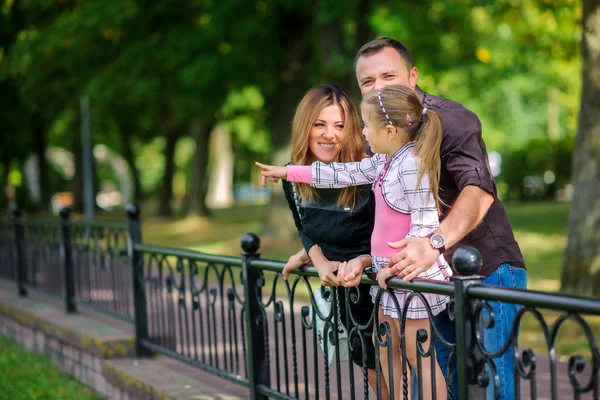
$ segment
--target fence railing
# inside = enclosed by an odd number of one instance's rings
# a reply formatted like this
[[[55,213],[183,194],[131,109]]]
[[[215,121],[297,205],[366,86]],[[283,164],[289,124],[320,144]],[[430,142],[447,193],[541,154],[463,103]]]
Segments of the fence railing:
[[[129,231],[127,223],[90,221],[71,221],[69,209],[61,210],[57,219],[24,219],[19,208],[15,206],[12,217],[0,218],[0,276],[18,281],[21,294],[26,295],[27,289],[35,289],[50,295],[64,298],[67,312],[76,312],[77,304],[83,304],[125,320],[133,321],[134,309],[133,303],[131,262],[129,258]]]
[[[343,296],[346,300],[341,310],[334,307],[329,315],[315,315],[315,291],[320,289],[318,274],[312,266],[297,270],[286,280],[281,276],[284,263],[259,259],[259,237],[250,233],[242,238],[243,257],[229,257],[142,244],[138,207],[131,205],[127,207],[128,224],[70,221],[68,211],[62,211],[60,221],[23,221],[17,209],[11,218],[0,218],[0,277],[18,281],[21,295],[26,295],[26,289],[40,289],[62,295],[67,312],[76,312],[76,304],[85,304],[130,320],[135,324],[136,346],[139,357],[159,352],[248,388],[250,398],[304,399],[325,398],[379,398],[382,393],[383,361],[392,359],[392,352],[398,344],[391,343],[392,329],[398,329],[405,341],[406,319],[401,318],[397,328],[381,320],[374,302],[367,319],[359,318],[351,305],[370,295],[356,288],[332,290],[333,299]],[[430,310],[423,293],[435,293],[451,297],[449,308],[457,340],[447,340],[440,332],[437,319],[429,313],[430,330],[417,332],[417,351],[412,380],[405,361],[400,379],[388,379],[391,391],[400,384],[403,396],[423,397],[428,391],[421,374],[421,366],[436,364],[436,344],[450,350],[450,360],[445,382],[433,381],[431,385],[447,385],[450,398],[484,398],[482,387],[491,387],[492,398],[499,398],[502,386],[497,369],[498,356],[508,351],[513,355],[516,393],[523,398],[538,398],[540,392],[553,399],[599,398],[600,354],[597,343],[599,333],[592,328],[589,321],[600,316],[600,300],[484,285],[476,274],[480,260],[476,252],[465,249],[456,252],[453,265],[461,274],[450,282],[390,280],[389,289],[410,289],[409,302],[420,302]],[[486,332],[496,323],[491,301],[521,305],[504,343],[495,343],[492,349],[485,340]],[[522,348],[519,332],[525,322],[538,328],[544,351]],[[558,343],[564,331],[574,329],[584,338],[584,346],[560,355]],[[367,347],[363,332],[375,329],[375,379],[370,378],[367,367]],[[358,363],[342,360],[340,346],[347,346],[348,353],[363,355]],[[340,318],[344,318],[349,341],[341,342],[336,327]],[[324,320],[323,350],[318,341],[317,320]],[[377,286],[372,276],[365,276],[360,283]],[[380,288],[373,293],[376,299],[386,292]],[[328,347],[340,342],[330,357]],[[398,306],[397,310],[402,317],[407,308]],[[401,348],[406,361],[406,347],[403,341]]]
[[[0,277],[7,279],[16,281],[17,278],[16,274],[17,270],[15,263],[15,249],[14,245],[15,241],[14,236],[14,225],[11,217],[0,217],[0,261]]]

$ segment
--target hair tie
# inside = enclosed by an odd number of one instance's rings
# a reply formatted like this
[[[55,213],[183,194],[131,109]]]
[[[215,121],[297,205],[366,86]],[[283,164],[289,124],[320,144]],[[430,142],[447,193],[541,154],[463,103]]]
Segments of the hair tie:
[[[424,107],[422,111],[422,115],[425,115],[428,109],[425,107]]]
[[[391,125],[393,125],[391,119],[387,113],[383,104],[383,103],[381,95],[382,88],[378,89],[378,100],[383,113],[386,118],[387,122]]]
[[[412,120],[409,114],[407,112],[406,117],[406,123],[408,127],[409,125],[409,128],[412,124]]]

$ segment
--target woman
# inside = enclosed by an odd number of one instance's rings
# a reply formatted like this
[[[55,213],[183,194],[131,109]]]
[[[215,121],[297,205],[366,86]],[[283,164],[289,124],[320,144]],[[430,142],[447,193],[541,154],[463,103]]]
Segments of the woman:
[[[283,274],[286,279],[291,271],[305,264],[313,264],[318,271],[322,284],[328,286],[356,286],[360,280],[364,269],[370,265],[370,240],[374,218],[374,200],[370,185],[365,185],[340,189],[315,189],[306,184],[294,184],[283,180],[283,188],[304,248],[291,256],[285,266]],[[368,156],[364,153],[365,145],[356,109],[346,94],[339,88],[323,84],[308,91],[297,107],[292,126],[292,147],[291,164],[296,165],[310,165],[315,161],[321,161],[325,163],[359,161]],[[370,386],[376,391],[375,356],[371,329],[362,332],[368,359],[362,360],[363,349],[358,339],[353,342],[353,361],[360,366],[367,365]],[[367,324],[374,308],[369,293],[370,285],[358,285],[361,300],[356,304],[350,300],[350,311],[359,324]],[[344,290],[338,290],[342,323],[348,328],[345,310],[347,298]],[[382,382],[382,398],[388,398],[387,390]]]

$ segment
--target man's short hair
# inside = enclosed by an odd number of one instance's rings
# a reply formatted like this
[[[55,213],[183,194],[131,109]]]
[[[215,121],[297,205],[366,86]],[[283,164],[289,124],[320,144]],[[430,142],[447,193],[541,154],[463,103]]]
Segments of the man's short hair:
[[[407,65],[410,70],[413,66],[412,57],[408,49],[405,45],[398,41],[394,39],[387,37],[383,37],[371,41],[362,46],[359,50],[356,56],[354,64],[355,68],[357,62],[360,57],[373,55],[381,51],[386,47],[390,47],[397,51],[398,54],[403,58]]]

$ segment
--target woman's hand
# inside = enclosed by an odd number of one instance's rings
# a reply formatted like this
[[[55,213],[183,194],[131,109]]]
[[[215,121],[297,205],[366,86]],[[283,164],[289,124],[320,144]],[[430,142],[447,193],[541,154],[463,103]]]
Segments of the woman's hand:
[[[322,252],[318,245],[313,245],[309,250],[308,254],[318,272],[321,283],[326,286],[340,286],[341,284],[340,280],[336,273],[338,270],[341,262],[334,261],[330,261]]]
[[[325,286],[341,286],[341,282],[339,277],[334,273],[339,270],[340,262],[326,260],[328,261],[313,263],[318,272],[321,283]]]
[[[360,283],[364,269],[371,265],[371,258],[368,256],[360,256],[353,259],[341,263],[338,272],[338,276],[340,280],[342,286],[349,287],[357,286]]]
[[[262,169],[261,173],[262,177],[262,187],[266,186],[266,181],[268,177],[276,186],[279,179],[287,179],[287,167],[283,166],[274,166],[263,164],[255,161],[255,165]]]
[[[310,260],[304,248],[303,248],[295,254],[289,257],[289,258],[283,269],[282,273],[283,277],[287,280],[291,271],[299,268],[304,265],[309,264]]]

